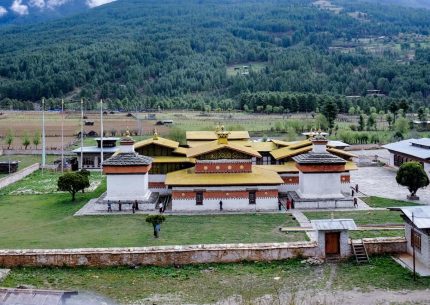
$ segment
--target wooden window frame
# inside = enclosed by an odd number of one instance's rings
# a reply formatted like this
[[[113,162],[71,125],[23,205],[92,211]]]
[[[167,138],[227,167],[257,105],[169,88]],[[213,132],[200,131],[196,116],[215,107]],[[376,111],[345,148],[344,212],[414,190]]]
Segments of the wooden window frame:
[[[203,197],[203,191],[196,191],[196,198],[195,196],[196,200],[196,205],[203,205],[203,201],[204,197],[203,199],[204,195]]]
[[[248,194],[249,204],[251,205],[255,205],[256,203],[256,191],[249,191]]]
[[[414,249],[421,253],[421,234],[414,229],[412,229],[411,232],[411,247],[416,248]]]

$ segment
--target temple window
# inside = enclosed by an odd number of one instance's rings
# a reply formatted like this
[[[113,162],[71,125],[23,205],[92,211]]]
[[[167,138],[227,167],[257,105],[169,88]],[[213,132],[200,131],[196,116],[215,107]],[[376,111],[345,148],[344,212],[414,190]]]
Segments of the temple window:
[[[413,248],[414,246],[417,251],[421,252],[421,234],[414,230],[412,230],[411,233],[411,245]]]
[[[203,192],[196,192],[196,205],[203,205]]]
[[[256,204],[256,191],[250,191],[249,194],[249,204]]]

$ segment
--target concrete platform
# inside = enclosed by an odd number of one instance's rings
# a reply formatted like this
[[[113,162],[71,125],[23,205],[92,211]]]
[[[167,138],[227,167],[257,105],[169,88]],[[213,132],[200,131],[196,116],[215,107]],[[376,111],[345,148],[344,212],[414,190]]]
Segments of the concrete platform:
[[[294,201],[294,208],[299,210],[310,209],[331,209],[346,208],[355,209],[353,201],[353,197],[347,195],[343,198],[315,198],[310,199],[306,198],[301,198],[295,191],[291,191],[287,193],[289,198],[292,198]]]
[[[398,263],[405,268],[409,269],[412,273],[413,271],[413,256],[407,253],[405,253],[392,258]],[[430,276],[430,268],[427,267],[420,262],[420,261],[416,260],[415,267],[416,265],[416,273],[423,277],[427,277]]]

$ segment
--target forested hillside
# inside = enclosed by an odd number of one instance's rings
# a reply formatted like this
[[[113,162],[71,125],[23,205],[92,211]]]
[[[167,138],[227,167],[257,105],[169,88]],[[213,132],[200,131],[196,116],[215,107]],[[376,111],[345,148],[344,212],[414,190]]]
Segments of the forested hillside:
[[[341,0],[332,3],[341,9],[330,9],[307,0],[120,0],[80,15],[33,25],[5,26],[0,29],[0,106],[5,107],[33,107],[29,102],[38,102],[43,98],[64,98],[74,101],[83,98],[96,101],[100,98],[108,99],[111,108],[124,109],[173,108],[242,108],[246,105],[249,111],[257,111],[256,97],[272,95],[279,109],[290,110],[291,106],[283,105],[281,96],[309,96],[314,101],[308,110],[313,111],[322,99],[333,98],[345,110],[352,102],[344,96],[367,97],[359,101],[366,106],[375,103],[383,108],[405,99],[413,107],[426,104],[430,101],[430,10],[394,7]],[[368,97],[369,90],[376,90],[378,97]],[[254,102],[249,104],[243,99],[254,97]]]

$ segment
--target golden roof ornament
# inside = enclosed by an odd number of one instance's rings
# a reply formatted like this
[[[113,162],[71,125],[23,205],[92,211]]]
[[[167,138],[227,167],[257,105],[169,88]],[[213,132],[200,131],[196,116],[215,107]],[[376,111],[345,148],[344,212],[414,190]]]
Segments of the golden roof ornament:
[[[154,128],[153,133],[153,140],[158,140],[158,133],[156,128]]]
[[[224,126],[222,124],[220,128],[217,132],[218,140],[219,145],[220,144],[228,144],[228,135],[231,133],[227,131],[226,131]]]

